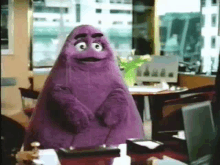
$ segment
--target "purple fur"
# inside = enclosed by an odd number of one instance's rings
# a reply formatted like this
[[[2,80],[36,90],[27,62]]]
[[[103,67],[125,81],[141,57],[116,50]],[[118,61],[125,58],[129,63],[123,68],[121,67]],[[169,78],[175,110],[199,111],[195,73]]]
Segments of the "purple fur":
[[[33,115],[25,137],[25,149],[30,149],[30,143],[34,141],[39,141],[42,148],[52,148],[57,149],[61,148],[94,146],[105,144],[118,144],[125,143],[126,139],[131,138],[143,138],[143,131],[142,122],[132,97],[124,83],[118,67],[115,63],[113,52],[105,36],[91,37],[97,33],[102,34],[102,32],[89,25],[76,27],[69,35],[57,60],[46,81],[37,103],[36,110]],[[85,42],[88,48],[80,52],[77,47],[80,42]],[[100,61],[92,62],[83,62],[80,60],[93,57]],[[94,47],[94,42],[103,46],[103,51],[96,51]],[[87,35],[82,38],[74,39],[77,35],[82,33]]]

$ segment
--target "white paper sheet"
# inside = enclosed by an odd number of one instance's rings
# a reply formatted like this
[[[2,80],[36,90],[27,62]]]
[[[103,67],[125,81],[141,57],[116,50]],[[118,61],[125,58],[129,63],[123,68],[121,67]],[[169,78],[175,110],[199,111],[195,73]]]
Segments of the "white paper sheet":
[[[38,163],[36,164],[42,163],[44,165],[61,165],[61,164],[56,153],[54,149],[45,149],[43,150],[39,150],[39,154],[40,158],[38,160],[32,161]]]
[[[179,130],[178,135],[173,135],[173,137],[183,140],[186,140],[185,136],[185,132],[184,131],[180,131]]]
[[[157,160],[157,165],[186,165],[188,164],[175,160],[159,160],[158,162]]]
[[[139,145],[149,147],[147,148],[153,149],[160,145],[160,144],[150,141],[146,141],[142,142],[134,142]]]
[[[163,89],[161,88],[156,87],[152,86],[135,86],[137,87],[133,86],[135,87],[129,87],[129,91],[132,92],[141,92],[139,93],[143,92],[156,93],[156,92],[163,91]]]

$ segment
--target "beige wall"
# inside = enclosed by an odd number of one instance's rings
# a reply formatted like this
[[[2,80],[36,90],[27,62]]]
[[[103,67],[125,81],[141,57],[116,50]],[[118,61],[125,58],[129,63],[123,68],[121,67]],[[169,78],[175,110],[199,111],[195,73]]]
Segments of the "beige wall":
[[[1,90],[1,98],[2,114],[9,115],[9,116],[18,114],[22,109],[21,101],[21,97],[18,88],[21,87],[25,87],[25,88],[29,87],[28,74],[29,76],[28,65],[29,44],[28,23],[27,19],[28,17],[28,0],[14,0],[14,53],[11,55],[6,55],[1,57],[2,71],[2,77],[12,77],[16,78],[17,82],[17,85],[13,87],[2,87]]]
[[[46,80],[48,75],[34,75],[34,90],[39,91],[43,88],[44,84],[44,83]]]

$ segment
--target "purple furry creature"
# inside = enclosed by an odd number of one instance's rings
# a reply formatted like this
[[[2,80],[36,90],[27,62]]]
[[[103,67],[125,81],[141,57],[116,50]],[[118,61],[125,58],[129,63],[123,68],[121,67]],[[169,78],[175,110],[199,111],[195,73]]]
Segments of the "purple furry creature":
[[[142,122],[139,114],[132,97],[124,83],[118,67],[115,62],[114,56],[109,43],[100,30],[88,25],[83,25],[74,29],[67,38],[59,56],[46,81],[43,89],[39,97],[35,112],[32,116],[29,126],[27,129],[24,145],[26,150],[30,150],[30,142],[37,141],[41,143],[41,148],[52,148],[57,150],[61,148],[77,147],[89,147],[103,145],[117,145],[125,142],[129,138],[144,138]]]

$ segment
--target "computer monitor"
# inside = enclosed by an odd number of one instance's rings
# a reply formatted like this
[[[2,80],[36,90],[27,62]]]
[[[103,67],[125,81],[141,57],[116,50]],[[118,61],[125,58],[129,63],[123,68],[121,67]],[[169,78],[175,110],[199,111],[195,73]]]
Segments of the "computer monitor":
[[[189,157],[189,160],[191,163],[196,161],[202,158],[207,157],[207,155],[211,155],[211,146],[212,142],[211,142],[213,138],[215,130],[214,126],[214,122],[212,114],[211,104],[210,101],[204,101],[206,102],[197,103],[182,108],[183,116],[184,127],[186,140]]]

